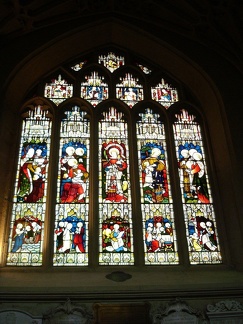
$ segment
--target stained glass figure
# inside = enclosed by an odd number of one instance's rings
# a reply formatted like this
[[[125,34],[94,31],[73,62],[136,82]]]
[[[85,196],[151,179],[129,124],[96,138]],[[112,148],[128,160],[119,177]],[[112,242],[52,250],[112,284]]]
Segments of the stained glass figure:
[[[107,83],[104,82],[104,77],[100,77],[97,72],[92,72],[90,76],[85,76],[86,81],[82,83],[81,84],[81,98],[85,99],[92,103],[94,107],[100,102],[108,98],[108,87]]]
[[[164,127],[159,115],[154,113],[151,109],[147,108],[144,113],[139,113],[140,119],[136,125],[137,132],[138,154],[138,159],[140,175],[141,209],[142,209],[144,240],[145,258],[145,265],[172,264],[178,264],[177,242],[174,223],[173,209],[167,162],[166,141]]]
[[[80,71],[87,62],[88,61],[83,61],[81,62],[80,62],[71,67],[71,69],[72,69],[76,72]]]
[[[155,87],[151,87],[151,93],[152,99],[158,102],[162,105],[167,109],[174,103],[178,101],[178,93],[177,89],[173,87],[169,84],[162,78],[160,83],[156,86]]]
[[[134,260],[133,254],[132,233],[132,223],[131,200],[130,185],[129,158],[127,124],[123,118],[123,114],[112,106],[108,111],[103,113],[103,117],[99,122],[99,158],[100,162],[99,171],[99,208],[100,238],[100,255],[99,260],[101,265],[120,265],[133,264]]]
[[[117,55],[111,52],[110,52],[106,55],[100,55],[98,58],[98,63],[101,64],[106,67],[109,71],[113,73],[117,69],[125,64],[125,60],[124,57],[120,56]]]
[[[147,67],[141,64],[138,64],[137,62],[137,66],[146,74],[151,74],[152,70],[151,70]]]
[[[137,82],[139,82],[139,80],[138,79],[133,77],[130,73],[127,73],[124,78],[120,78],[120,83],[116,85],[116,98],[121,100],[123,101],[131,108],[138,102],[143,100],[144,96],[143,90],[143,86]]]
[[[42,265],[42,255],[43,233],[46,205],[47,185],[49,158],[51,123],[51,118],[49,112],[44,110],[42,106],[36,106],[33,110],[29,110],[24,116],[22,127],[22,132],[20,150],[16,180],[10,233],[7,264],[17,266],[38,266]]]
[[[160,142],[147,142],[141,147],[140,154],[141,154],[142,172],[143,194],[145,203],[161,203],[164,199],[167,203],[169,197],[168,188],[167,173],[165,159],[165,152],[163,147]]]
[[[183,203],[184,215],[187,232],[188,244],[190,260],[191,264],[214,263],[221,263],[220,249],[218,241],[217,232],[213,203],[207,171],[201,128],[194,115],[190,114],[183,108],[180,113],[175,115],[176,119],[174,126],[174,135],[177,152],[178,168],[180,179],[180,184]]]
[[[127,173],[127,167],[126,148],[124,143],[112,140],[107,143],[102,143],[102,160],[103,174],[102,172],[104,186],[103,191],[103,197],[106,201],[115,202],[126,202],[128,198]]]
[[[71,111],[65,111],[66,117],[61,121],[60,142],[60,150],[59,167],[58,186],[54,240],[54,257],[53,262],[55,266],[88,266],[88,225],[89,203],[89,155],[90,127],[89,120],[85,117],[86,113],[76,106],[71,109]]]
[[[57,106],[61,103],[67,99],[72,97],[73,95],[73,86],[72,84],[68,84],[66,80],[62,79],[61,75],[59,75],[57,79],[54,79],[50,82],[52,83],[46,83],[44,92],[44,96],[54,102]]]

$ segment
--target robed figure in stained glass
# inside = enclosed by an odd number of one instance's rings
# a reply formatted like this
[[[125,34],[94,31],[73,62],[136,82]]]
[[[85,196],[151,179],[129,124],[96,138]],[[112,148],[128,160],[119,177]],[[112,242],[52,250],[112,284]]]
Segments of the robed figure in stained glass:
[[[209,196],[205,172],[205,167],[202,158],[202,153],[201,149],[199,145],[195,145],[192,143],[187,143],[179,146],[179,154],[180,158],[179,163],[179,167],[182,172],[183,185],[184,195],[185,201],[189,203],[194,202],[209,203]]]
[[[86,183],[89,176],[85,165],[86,159],[86,152],[87,150],[85,145],[78,142],[70,142],[63,145],[61,163],[61,176],[60,197],[61,203],[83,202],[85,201]]]
[[[180,184],[183,202],[184,218],[187,231],[187,235],[190,260],[192,264],[209,263],[221,263],[221,258],[217,235],[217,229],[214,212],[213,199],[211,195],[206,163],[203,139],[201,131],[201,127],[196,117],[183,108],[179,113],[175,115],[176,119],[174,126],[174,133],[175,143],[177,150],[178,168],[180,180]]]
[[[131,250],[130,231],[130,225],[128,217],[128,212],[125,204],[125,210],[121,211],[119,207],[117,207],[111,210],[111,215],[110,217],[104,213],[104,219],[102,223],[102,245],[103,251],[114,252],[125,252]]]
[[[20,168],[19,173],[19,180],[17,190],[17,198],[18,202],[36,202],[41,201],[44,195],[45,180],[46,174],[46,168],[48,161],[46,157],[47,151],[47,147],[46,143],[41,143],[37,140],[33,140],[29,143],[24,143],[21,154]]]
[[[22,206],[18,205],[16,207],[16,216],[20,216],[21,210],[24,215],[22,217],[18,217],[14,222],[13,227],[13,235],[12,233],[13,246],[10,252],[21,252],[19,251],[26,252],[38,252],[40,248],[42,225],[41,217],[42,211],[42,207],[37,208],[36,212],[35,207],[30,204],[25,207],[23,204]]]
[[[164,155],[164,150],[162,146],[155,143],[146,143],[141,149],[141,158],[143,191],[144,193],[144,199],[145,203],[159,203],[164,202],[162,203],[168,202],[168,186],[165,161],[163,157]]]
[[[75,251],[79,253],[84,253],[86,246],[86,225],[84,221],[80,218],[78,218],[76,214],[71,215],[73,216],[69,216],[60,220],[56,229],[55,228],[56,240],[56,248],[59,253],[62,252],[67,253]],[[71,213],[73,210],[71,208]]]
[[[105,184],[104,197],[106,201],[115,202],[127,202],[127,196],[126,194],[128,185],[127,184],[127,179],[126,175],[127,171],[126,152],[125,145],[116,141],[111,141],[108,143],[103,143],[102,148],[102,161],[104,182]]]

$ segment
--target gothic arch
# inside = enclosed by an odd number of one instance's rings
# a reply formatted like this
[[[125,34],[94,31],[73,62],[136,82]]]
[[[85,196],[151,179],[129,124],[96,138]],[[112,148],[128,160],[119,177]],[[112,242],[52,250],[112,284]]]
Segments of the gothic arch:
[[[229,148],[231,143],[231,139],[228,132],[228,127],[221,98],[219,92],[206,73],[192,61],[170,45],[160,41],[152,35],[143,33],[139,30],[127,25],[123,25],[118,21],[104,23],[99,25],[100,36],[95,41],[94,47],[94,36],[97,29],[97,25],[86,26],[86,29],[81,30],[79,29],[61,36],[44,45],[21,61],[6,81],[5,86],[5,104],[4,108],[6,112],[4,122],[10,126],[3,135],[6,140],[10,134],[12,139],[11,143],[7,140],[3,143],[4,147],[3,160],[9,161],[7,171],[3,176],[6,183],[12,183],[13,177],[10,170],[14,168],[15,163],[11,158],[16,148],[16,143],[18,135],[15,131],[18,124],[17,120],[18,116],[17,112],[26,95],[33,84],[36,84],[40,78],[48,74],[53,69],[57,67],[66,61],[72,59],[80,53],[87,53],[102,46],[110,44],[127,49],[152,61],[156,64],[175,77],[178,81],[187,86],[189,90],[198,101],[203,112],[207,126],[208,134],[208,143],[214,155],[210,162],[212,167],[217,166],[217,175],[215,175],[215,186],[222,188],[227,188],[228,183],[224,176],[225,169],[231,173],[231,177],[237,176],[231,168],[232,162],[235,158]],[[227,198],[228,202],[231,201],[231,207],[233,208],[235,198],[233,190],[221,190],[220,194],[216,193],[217,198],[220,202]],[[222,208],[217,213],[226,218],[226,213]],[[225,234],[224,223],[220,227],[221,233]],[[5,207],[4,211],[8,211],[8,202],[4,201]],[[226,248],[226,258],[229,263],[229,252]],[[2,220],[1,229],[3,231],[6,223]],[[237,215],[231,217],[238,223]],[[0,188],[4,191],[3,196],[6,196],[5,188]],[[228,236],[234,237],[229,231]],[[136,38],[136,42],[131,41]]]

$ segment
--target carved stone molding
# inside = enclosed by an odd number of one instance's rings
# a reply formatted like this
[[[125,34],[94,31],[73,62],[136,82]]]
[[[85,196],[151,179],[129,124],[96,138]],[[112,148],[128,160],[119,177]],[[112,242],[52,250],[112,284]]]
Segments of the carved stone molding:
[[[153,324],[162,324],[171,323],[169,324],[177,323],[184,324],[182,323],[189,324],[196,324],[207,323],[207,322],[202,312],[189,306],[186,302],[178,298],[175,299],[175,300],[167,304],[165,308],[161,306],[159,306],[157,310],[152,315],[153,320]]]
[[[133,277],[129,274],[125,273],[121,271],[116,271],[114,272],[113,272],[107,275],[106,276],[107,279],[117,282],[122,282],[127,280]]]
[[[215,304],[211,304],[207,305],[207,317],[209,318],[210,322],[210,323],[217,324],[242,324],[243,322],[243,306],[240,302],[233,300],[225,300],[219,302]]]
[[[31,324],[39,324],[43,323],[42,320],[42,318],[37,316],[33,316],[25,312],[17,310],[11,309],[12,310],[8,310],[0,311],[0,323],[3,324],[16,324],[20,323]]]
[[[70,299],[66,299],[68,300],[62,305],[49,310],[50,311],[43,315],[44,321],[44,323],[58,324],[71,323],[89,324],[93,322],[93,316],[92,312],[87,310],[85,306],[80,306],[72,304]]]
[[[233,312],[238,311],[243,313],[243,305],[240,303],[234,300],[226,300],[218,302],[214,305],[210,304],[207,306],[207,310],[209,313],[213,313],[217,312],[221,313],[222,312]]]

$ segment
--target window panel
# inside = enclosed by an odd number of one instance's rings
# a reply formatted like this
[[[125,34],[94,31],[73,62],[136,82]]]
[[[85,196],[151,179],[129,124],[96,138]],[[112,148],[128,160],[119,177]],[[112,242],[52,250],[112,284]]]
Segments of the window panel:
[[[110,52],[106,55],[100,55],[98,58],[98,63],[101,64],[106,67],[109,71],[113,73],[117,69],[125,64],[125,60],[123,56],[120,56],[115,54],[111,52]]]
[[[51,125],[51,121],[49,113],[40,106],[36,106],[35,108],[30,110],[23,116],[21,141],[18,165],[18,169],[16,177],[15,190],[13,201],[13,207],[9,243],[7,264],[19,266],[40,266],[42,263],[42,256],[45,214],[46,206],[48,172]]]
[[[203,142],[200,125],[196,120],[195,116],[191,114],[186,110],[182,108],[181,113],[175,115],[176,121],[174,124],[174,135],[176,148],[177,152],[178,166],[185,222],[186,227],[189,252],[189,256],[191,264],[209,264],[221,262],[220,248],[218,243],[217,230],[214,211],[213,202],[208,176]]]
[[[88,100],[94,107],[103,100],[108,99],[108,84],[103,81],[104,77],[100,77],[97,72],[92,72],[90,76],[85,76],[86,82],[81,83],[81,98]]]
[[[162,78],[160,83],[155,86],[156,87],[151,87],[151,93],[152,99],[158,102],[162,105],[167,109],[174,103],[178,101],[178,92],[176,88],[174,88],[169,84]]]
[[[143,93],[143,89],[142,85],[138,83],[138,79],[133,77],[132,74],[128,73],[125,76],[120,78],[120,83],[116,85],[116,98],[121,100],[123,101],[131,108],[138,102],[143,100],[144,95]]]
[[[99,260],[101,265],[120,265],[133,264],[134,260],[133,253],[132,220],[131,195],[129,183],[130,183],[129,158],[127,124],[123,118],[123,114],[112,106],[108,111],[103,113],[103,117],[99,122],[99,205],[100,255]]]
[[[140,173],[140,181],[141,203],[143,228],[145,259],[145,264],[149,265],[170,264],[178,264],[177,242],[174,221],[173,209],[168,170],[167,154],[166,150],[166,140],[164,126],[160,119],[158,114],[153,113],[151,109],[147,108],[145,113],[139,113],[140,119],[136,125],[137,132],[138,154],[138,161]]]
[[[80,107],[74,106],[71,111],[65,111],[67,117],[63,119],[61,123],[60,140],[59,167],[56,212],[54,240],[54,257],[53,262],[55,266],[81,266],[88,265],[88,225],[89,203],[89,157],[90,125],[89,120],[85,118],[86,112],[80,111]]]
[[[80,71],[87,62],[88,61],[82,61],[78,63],[72,66],[71,65],[71,69],[75,71],[76,72]]]
[[[141,64],[137,63],[137,66],[146,74],[151,74],[152,72],[153,71],[148,68],[148,67]]]
[[[61,74],[60,76],[59,74],[58,79],[54,79],[50,82],[52,83],[46,83],[45,87],[44,96],[54,102],[57,106],[61,103],[67,99],[72,97],[73,95],[73,86],[72,84],[68,84],[66,80],[62,79]]]

